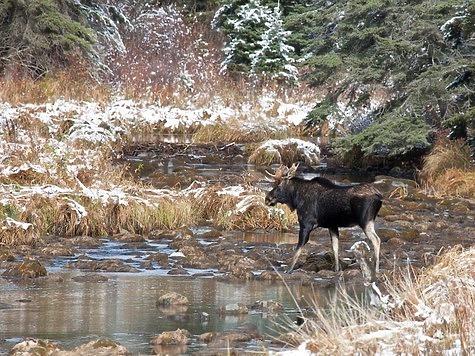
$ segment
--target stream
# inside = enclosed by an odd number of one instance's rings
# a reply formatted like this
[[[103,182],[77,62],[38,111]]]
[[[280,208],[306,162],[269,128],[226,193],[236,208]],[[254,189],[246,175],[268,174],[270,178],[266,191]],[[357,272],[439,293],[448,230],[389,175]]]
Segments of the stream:
[[[308,283],[258,280],[246,280],[232,281],[221,279],[222,272],[216,269],[185,269],[186,274],[170,275],[170,271],[147,259],[150,254],[159,251],[170,256],[171,266],[176,262],[173,257],[174,250],[163,240],[149,240],[136,244],[103,239],[97,247],[78,246],[70,256],[58,256],[42,261],[48,272],[48,277],[23,280],[0,278],[0,355],[7,354],[15,344],[28,337],[47,339],[58,343],[67,350],[99,338],[107,338],[119,342],[135,355],[162,352],[173,354],[228,354],[229,348],[224,347],[213,349],[198,340],[199,335],[208,332],[255,333],[256,337],[233,348],[239,352],[256,352],[286,350],[289,346],[276,342],[276,338],[290,328],[301,311],[311,311],[316,305],[323,306],[336,294],[334,284],[328,284],[320,288]],[[473,202],[427,199],[422,200],[414,194],[414,198],[384,200],[388,207],[378,220],[378,232],[382,241],[382,257],[383,269],[390,270],[398,263],[429,263],[441,249],[454,244],[470,245],[475,227]],[[195,147],[191,153],[186,146],[165,156],[162,151],[171,148],[163,144],[159,151],[155,146],[144,146],[125,155],[121,164],[126,163],[137,178],[158,188],[168,187],[185,188],[195,180],[232,185],[246,180],[262,187],[268,187],[263,172],[246,163],[241,146],[216,147],[215,153]],[[285,233],[224,231],[221,237],[197,240],[204,246],[224,241],[232,243],[245,252],[253,248],[272,249],[287,244],[290,252],[297,241],[297,229]],[[189,345],[157,350],[149,343],[152,338],[165,331],[172,331],[181,328],[191,332],[191,341]],[[136,272],[86,272],[73,265],[85,259],[95,261],[115,259],[132,268]],[[177,292],[188,298],[189,303],[186,307],[168,309],[157,306],[157,299],[167,292]],[[330,250],[330,242],[326,231],[319,229],[305,248],[313,251]],[[325,176],[339,181],[359,182],[375,179],[371,174],[350,176],[333,171]],[[250,307],[249,313],[242,315],[223,315],[218,309],[240,302]],[[251,308],[259,301],[278,301],[283,307],[282,313],[272,314],[258,308]],[[342,235],[341,248],[345,252],[356,240],[352,231]],[[197,230],[210,228],[205,226],[193,228]],[[459,211],[451,210],[453,206],[459,206]],[[327,169],[323,163],[320,169]],[[354,293],[361,296],[361,290]]]

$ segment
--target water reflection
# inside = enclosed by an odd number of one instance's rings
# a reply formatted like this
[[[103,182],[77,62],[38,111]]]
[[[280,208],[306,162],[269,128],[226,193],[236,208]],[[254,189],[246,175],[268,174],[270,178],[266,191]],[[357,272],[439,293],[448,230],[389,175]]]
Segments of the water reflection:
[[[196,340],[197,335],[210,331],[243,330],[253,331],[266,335],[272,334],[282,317],[272,318],[260,313],[251,313],[245,317],[221,316],[217,311],[219,307],[232,303],[254,304],[257,300],[276,300],[284,305],[284,312],[287,316],[297,314],[297,307],[293,301],[292,294],[303,308],[314,298],[324,298],[329,291],[314,292],[309,288],[297,284],[287,287],[281,283],[271,283],[252,281],[240,284],[223,283],[213,278],[174,277],[138,274],[107,274],[108,282],[74,282],[71,278],[80,274],[76,272],[58,272],[53,275],[62,277],[62,283],[56,277],[33,281],[21,285],[5,280],[0,285],[0,305],[7,305],[11,307],[0,310],[0,337],[8,341],[0,345],[0,353],[9,350],[18,339],[24,337],[47,338],[61,343],[63,347],[69,349],[99,337],[111,338],[121,343],[135,354],[151,352],[150,340],[159,333],[180,328],[189,330]],[[178,292],[188,298],[190,303],[186,308],[173,310],[163,310],[156,307],[156,301],[161,295],[172,291]],[[202,319],[203,312],[209,314],[209,319]],[[191,348],[200,346],[195,343]]]

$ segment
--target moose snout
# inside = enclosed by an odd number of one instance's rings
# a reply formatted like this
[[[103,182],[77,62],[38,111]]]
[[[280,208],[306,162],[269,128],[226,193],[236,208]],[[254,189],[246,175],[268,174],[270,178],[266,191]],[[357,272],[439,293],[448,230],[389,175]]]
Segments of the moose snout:
[[[277,200],[274,198],[268,195],[265,198],[265,204],[269,206],[275,206],[277,204]]]

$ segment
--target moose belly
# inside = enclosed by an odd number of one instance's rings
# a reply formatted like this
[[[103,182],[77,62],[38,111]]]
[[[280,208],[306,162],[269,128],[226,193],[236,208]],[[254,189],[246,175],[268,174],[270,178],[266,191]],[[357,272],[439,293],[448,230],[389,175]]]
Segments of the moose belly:
[[[336,212],[332,212],[320,213],[318,219],[318,226],[327,228],[338,227],[349,227],[357,224],[357,222],[354,218],[350,211],[340,211]]]

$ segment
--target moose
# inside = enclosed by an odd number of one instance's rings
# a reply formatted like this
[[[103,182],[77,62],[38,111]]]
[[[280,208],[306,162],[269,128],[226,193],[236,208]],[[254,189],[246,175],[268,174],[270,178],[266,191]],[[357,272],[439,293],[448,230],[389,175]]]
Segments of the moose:
[[[286,204],[292,211],[296,210],[299,223],[299,238],[291,265],[286,272],[291,274],[300,255],[302,247],[308,242],[311,231],[317,227],[328,228],[331,237],[333,250],[335,258],[335,272],[340,270],[338,255],[339,231],[340,227],[360,226],[372,244],[374,252],[373,267],[379,272],[380,239],[375,231],[374,224],[375,219],[382,205],[382,195],[373,184],[369,183],[346,186],[337,185],[322,177],[316,177],[310,180],[306,180],[295,176],[298,167],[296,163],[289,168],[285,166],[278,167],[273,175],[268,172],[274,179],[273,189],[266,194],[265,203],[269,206],[274,206],[278,203]]]

